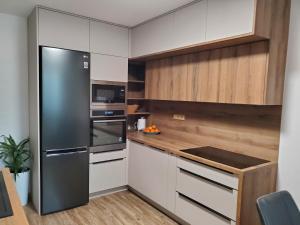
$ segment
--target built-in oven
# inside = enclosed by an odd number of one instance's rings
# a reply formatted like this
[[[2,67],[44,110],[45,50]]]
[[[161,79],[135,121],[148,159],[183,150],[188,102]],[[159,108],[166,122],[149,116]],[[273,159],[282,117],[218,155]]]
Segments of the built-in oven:
[[[126,148],[126,135],[127,125],[126,116],[126,112],[124,108],[116,108],[110,109],[105,107],[101,109],[91,109],[91,130],[90,141],[91,143],[90,152],[100,152],[118,150]]]
[[[122,105],[126,104],[126,100],[127,84],[126,82],[118,82],[104,81],[100,81],[92,80],[91,85],[91,105],[92,107],[112,105],[117,106],[117,105],[122,106]]]

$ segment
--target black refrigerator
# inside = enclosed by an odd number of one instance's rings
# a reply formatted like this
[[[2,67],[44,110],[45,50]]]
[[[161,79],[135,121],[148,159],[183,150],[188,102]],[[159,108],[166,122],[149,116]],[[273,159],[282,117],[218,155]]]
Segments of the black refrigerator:
[[[40,116],[41,174],[41,213],[46,214],[71,208],[88,203],[89,199],[89,152],[90,124],[89,120],[90,72],[89,66],[90,62],[90,53],[47,47],[40,47],[40,74],[39,78],[40,94]]]

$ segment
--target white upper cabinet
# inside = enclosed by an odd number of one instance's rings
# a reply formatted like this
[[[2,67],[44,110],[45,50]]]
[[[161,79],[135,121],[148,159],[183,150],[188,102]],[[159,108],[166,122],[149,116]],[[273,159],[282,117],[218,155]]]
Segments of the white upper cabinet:
[[[92,53],[91,56],[91,79],[96,80],[108,81],[127,82],[128,80],[128,58],[112,56],[97,54]]]
[[[208,0],[207,23],[206,40],[209,41],[231,37],[244,34],[251,33],[253,30],[254,22],[255,4],[255,0]]]
[[[132,48],[132,57],[136,57],[149,54],[158,52],[168,50],[174,47],[174,42],[172,41],[174,37],[173,32],[174,14],[170,14],[163,16],[133,28],[131,36],[132,38],[131,46]]]
[[[182,47],[199,43],[204,42],[205,40],[206,24],[207,0],[202,0],[197,3],[184,8],[175,12],[174,15],[174,29],[176,33],[172,38],[175,41],[174,46],[178,47]]]
[[[126,28],[105,23],[91,20],[90,23],[90,51],[94,53],[106,54],[108,55],[119,56],[128,58],[129,38],[129,30]]]
[[[41,45],[77,50],[89,52],[89,20],[78,17],[56,12],[43,9],[39,9],[39,24],[38,28],[39,34],[39,44]]]

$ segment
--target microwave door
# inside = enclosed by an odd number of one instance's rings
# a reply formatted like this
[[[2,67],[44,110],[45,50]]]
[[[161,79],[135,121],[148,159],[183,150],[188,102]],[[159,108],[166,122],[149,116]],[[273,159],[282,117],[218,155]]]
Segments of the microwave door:
[[[92,102],[95,104],[125,104],[126,98],[126,86],[122,85],[117,85],[99,84],[92,84]]]

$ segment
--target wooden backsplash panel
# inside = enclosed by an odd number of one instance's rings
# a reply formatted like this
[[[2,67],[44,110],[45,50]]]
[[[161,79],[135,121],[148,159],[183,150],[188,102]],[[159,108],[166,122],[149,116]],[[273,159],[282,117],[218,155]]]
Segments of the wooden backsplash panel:
[[[146,62],[146,98],[156,100],[190,101],[203,102],[247,104],[264,104],[266,93],[266,86],[269,46],[268,41],[263,41],[254,43],[218,49],[191,54],[160,59]]]
[[[164,133],[189,142],[199,145],[208,145],[244,154],[269,160],[277,160],[278,155],[281,113],[281,106],[260,106],[238,105],[221,104],[199,103],[181,102],[159,101],[152,101],[148,103],[152,115],[149,122],[157,125]],[[185,122],[172,119],[174,114],[184,114],[186,118]]]

